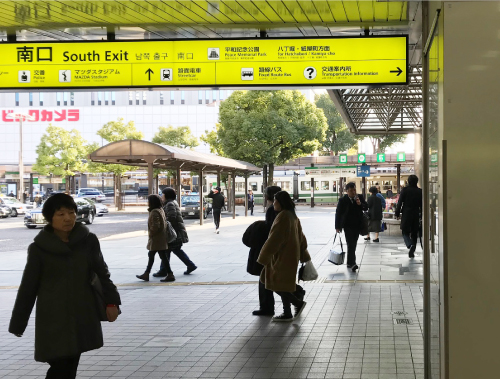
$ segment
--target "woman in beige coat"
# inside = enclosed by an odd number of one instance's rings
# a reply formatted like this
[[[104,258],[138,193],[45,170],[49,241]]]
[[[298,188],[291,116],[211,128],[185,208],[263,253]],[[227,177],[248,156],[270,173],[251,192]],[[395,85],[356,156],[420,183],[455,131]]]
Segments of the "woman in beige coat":
[[[147,249],[149,250],[148,255],[149,258],[146,270],[142,275],[136,275],[137,278],[145,281],[149,281],[149,275],[153,266],[156,252],[158,252],[164,267],[168,268],[168,271],[171,272],[169,262],[166,256],[166,251],[168,247],[167,243],[166,226],[166,219],[165,214],[162,208],[162,202],[160,196],[152,194],[148,196],[148,209],[149,213],[148,224],[148,238]]]
[[[273,321],[291,321],[300,315],[307,303],[297,298],[294,294],[296,290],[296,279],[298,263],[310,261],[311,258],[307,250],[307,241],[302,231],[301,225],[299,220],[295,213],[295,205],[287,191],[281,191],[275,194],[273,206],[275,210],[278,214],[273,224],[268,238],[261,250],[257,262],[263,265],[264,268],[261,273],[260,280],[265,284],[265,288],[273,291],[280,295],[283,303],[284,313],[278,316],[273,317]],[[291,307],[292,303],[295,308],[295,312],[292,316]]]

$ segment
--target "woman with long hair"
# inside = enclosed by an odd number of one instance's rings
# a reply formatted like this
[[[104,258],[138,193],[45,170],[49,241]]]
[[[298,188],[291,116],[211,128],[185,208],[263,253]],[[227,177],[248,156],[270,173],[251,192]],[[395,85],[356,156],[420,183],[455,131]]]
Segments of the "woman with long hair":
[[[371,194],[367,201],[368,207],[369,220],[368,229],[368,234],[364,241],[370,241],[370,233],[375,233],[375,238],[372,242],[379,243],[379,233],[381,229],[382,225],[383,211],[383,207],[381,199],[377,196],[378,192],[377,187],[373,186],[368,190]]]
[[[295,212],[295,204],[286,190],[274,194],[274,210],[277,214],[266,242],[260,252],[257,262],[264,266],[260,278],[266,289],[274,291],[282,298],[284,313],[278,316],[273,317],[273,321],[291,321],[300,315],[306,305],[305,301],[301,300],[295,295],[296,289],[296,278],[299,261],[304,263],[312,259],[307,250],[307,241],[302,231],[300,222]],[[295,306],[295,311],[292,315],[291,304]]]
[[[168,247],[167,243],[166,226],[166,219],[165,214],[162,208],[162,202],[160,196],[153,194],[148,196],[148,209],[149,213],[148,222],[148,241],[147,245],[148,253],[148,263],[145,272],[141,275],[136,275],[137,278],[145,281],[149,281],[149,277],[155,258],[156,253],[158,252],[163,265],[167,270],[171,272],[169,262],[167,258],[166,253]],[[169,281],[173,281],[176,279],[171,277]]]
[[[107,319],[110,323],[116,320],[119,313],[120,297],[116,287],[111,280],[109,271],[101,252],[98,238],[85,226],[76,222],[78,209],[74,199],[66,194],[60,193],[52,196],[45,201],[42,214],[48,223],[29,246],[27,262],[18,292],[9,327],[9,332],[19,337],[23,335],[36,301],[35,336],[35,361],[46,362],[50,365],[46,378],[51,379],[74,379],[77,373],[80,357],[83,352],[101,348],[103,344],[100,313],[91,284],[91,277],[97,276],[102,286]]]

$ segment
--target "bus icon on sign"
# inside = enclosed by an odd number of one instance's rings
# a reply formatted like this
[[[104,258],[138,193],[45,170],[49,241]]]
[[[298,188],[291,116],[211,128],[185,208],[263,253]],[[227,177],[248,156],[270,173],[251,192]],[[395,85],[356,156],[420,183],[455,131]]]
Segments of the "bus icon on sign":
[[[164,81],[172,81],[172,69],[166,68],[168,69],[161,69],[161,80]]]
[[[252,68],[242,68],[241,71],[241,80],[253,80],[254,78],[254,69]]]

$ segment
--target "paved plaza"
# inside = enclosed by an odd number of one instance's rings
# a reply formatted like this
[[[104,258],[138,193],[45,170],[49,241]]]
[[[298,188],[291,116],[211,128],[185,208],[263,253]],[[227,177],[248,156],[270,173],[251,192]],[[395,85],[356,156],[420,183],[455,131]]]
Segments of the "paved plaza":
[[[213,224],[187,226],[190,240],[184,249],[199,268],[190,275],[182,275],[186,267],[173,255],[172,266],[177,279],[175,283],[161,283],[156,277],[147,283],[136,280],[135,275],[143,272],[147,262],[146,237],[141,231],[101,238],[101,248],[122,298],[123,312],[116,323],[103,323],[105,347],[82,355],[78,377],[125,378],[343,378],[423,379],[422,303],[422,265],[420,248],[415,259],[409,260],[402,238],[382,235],[380,245],[359,240],[357,259],[360,269],[358,273],[349,272],[345,265],[337,267],[327,261],[334,234],[334,209],[323,207],[312,209],[304,207],[298,210],[313,260],[320,276],[317,281],[305,283],[307,306],[301,316],[291,323],[273,323],[270,317],[255,317],[250,313],[258,307],[257,277],[246,274],[247,249],[241,242],[242,233],[250,223],[264,217],[260,211],[252,217],[223,218],[220,235],[215,234]],[[23,338],[17,338],[6,331],[26,257],[26,250],[13,250],[0,253],[0,377],[8,379],[19,378],[44,378],[48,366],[33,361],[34,318],[30,323]],[[276,312],[281,313],[280,297],[276,296]]]

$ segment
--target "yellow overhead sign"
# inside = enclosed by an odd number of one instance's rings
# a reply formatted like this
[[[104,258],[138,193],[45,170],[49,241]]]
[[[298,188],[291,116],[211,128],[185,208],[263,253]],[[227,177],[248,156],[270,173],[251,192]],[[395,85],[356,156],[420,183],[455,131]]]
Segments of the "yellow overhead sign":
[[[0,44],[0,89],[91,88],[108,87],[192,87],[313,86],[328,87],[373,84],[407,84],[407,36],[387,37],[288,39],[196,40],[113,42],[92,42],[8,43]]]

